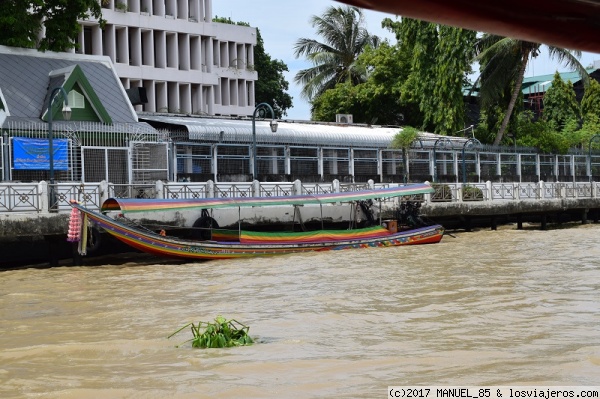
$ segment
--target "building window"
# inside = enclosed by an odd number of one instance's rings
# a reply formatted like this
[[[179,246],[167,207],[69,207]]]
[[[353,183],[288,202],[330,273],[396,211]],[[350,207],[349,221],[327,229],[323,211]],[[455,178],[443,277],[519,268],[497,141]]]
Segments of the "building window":
[[[74,90],[71,90],[68,94],[68,102],[70,107],[73,108],[85,108],[85,97],[80,93]]]

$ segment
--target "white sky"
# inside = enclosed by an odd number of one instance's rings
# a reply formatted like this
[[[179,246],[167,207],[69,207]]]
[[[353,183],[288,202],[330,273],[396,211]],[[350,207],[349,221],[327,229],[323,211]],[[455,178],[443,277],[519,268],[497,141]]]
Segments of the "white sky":
[[[299,70],[312,66],[302,58],[296,59],[294,55],[294,45],[299,38],[306,37],[321,41],[323,39],[317,36],[315,30],[310,24],[310,18],[314,15],[322,15],[327,7],[345,5],[336,1],[328,0],[213,0],[213,16],[229,18],[235,22],[246,22],[260,30],[264,42],[265,50],[272,58],[282,60],[288,67],[289,71],[285,75],[290,86],[288,92],[293,98],[293,107],[287,111],[287,119],[310,120],[310,104],[300,97],[301,87],[294,83],[294,77]],[[527,71],[526,76],[553,74],[557,69],[562,72],[566,69],[552,60],[543,52],[538,58],[533,61]],[[372,33],[395,42],[394,36],[388,31],[381,28],[381,20],[387,17],[394,19],[394,15],[365,10],[367,29]],[[595,60],[600,60],[600,55],[593,53],[584,53],[580,61],[586,67]]]

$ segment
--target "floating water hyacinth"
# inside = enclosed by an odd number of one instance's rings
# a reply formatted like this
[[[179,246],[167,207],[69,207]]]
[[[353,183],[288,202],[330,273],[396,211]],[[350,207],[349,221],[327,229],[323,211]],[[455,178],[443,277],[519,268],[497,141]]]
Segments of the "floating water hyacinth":
[[[193,337],[177,346],[178,347],[192,341],[192,348],[223,348],[228,347],[250,345],[254,342],[249,335],[249,327],[233,319],[228,320],[221,316],[218,316],[213,323],[200,321],[197,325],[192,322],[182,327],[167,338],[171,338],[186,328],[190,326]]]

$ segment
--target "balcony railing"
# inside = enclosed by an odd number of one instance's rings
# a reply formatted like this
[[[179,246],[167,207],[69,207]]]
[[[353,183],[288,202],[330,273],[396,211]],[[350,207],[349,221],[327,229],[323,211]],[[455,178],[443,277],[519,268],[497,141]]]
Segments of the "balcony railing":
[[[71,209],[70,202],[74,200],[92,209],[99,209],[102,203],[109,197],[127,198],[155,198],[178,199],[256,197],[266,197],[348,192],[372,188],[383,188],[399,185],[391,183],[375,183],[371,180],[367,183],[343,183],[335,180],[330,183],[303,183],[299,181],[275,183],[269,182],[215,183],[211,181],[194,183],[168,182],[158,181],[154,184],[114,184],[105,182],[95,183],[58,183],[51,187],[47,182],[33,183],[0,183],[0,213],[32,213],[67,212]],[[565,199],[581,199],[600,198],[600,182],[577,182],[499,183],[487,182],[466,184],[456,183],[437,183],[432,185],[434,193],[410,199],[424,201],[429,203],[475,201],[527,201]],[[50,188],[54,189],[54,196],[49,196]],[[54,203],[50,203],[50,197],[54,198]]]

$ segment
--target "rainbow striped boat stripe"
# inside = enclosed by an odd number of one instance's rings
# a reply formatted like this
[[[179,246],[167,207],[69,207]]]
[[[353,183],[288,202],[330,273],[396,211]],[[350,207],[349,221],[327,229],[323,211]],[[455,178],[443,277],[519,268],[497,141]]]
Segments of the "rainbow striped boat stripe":
[[[391,234],[388,230],[380,226],[367,227],[369,228],[350,230],[325,230],[302,232],[263,232],[241,231],[240,238],[240,243],[255,244],[268,244],[313,243],[321,242],[322,243],[336,241],[343,241],[373,238],[383,238]]]

